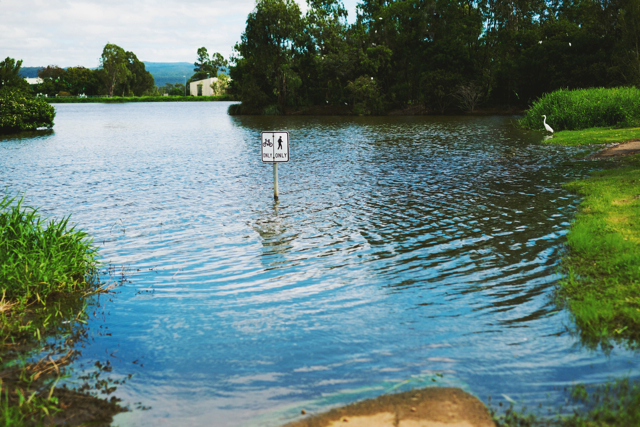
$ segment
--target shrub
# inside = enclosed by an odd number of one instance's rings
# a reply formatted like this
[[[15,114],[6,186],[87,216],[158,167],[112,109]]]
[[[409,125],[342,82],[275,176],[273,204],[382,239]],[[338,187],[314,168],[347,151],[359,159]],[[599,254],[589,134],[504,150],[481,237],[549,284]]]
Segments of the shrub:
[[[521,126],[528,129],[543,130],[543,115],[547,116],[547,122],[555,131],[568,130],[577,130],[596,127],[626,126],[637,125],[640,120],[640,90],[634,87],[606,88],[596,88],[572,90],[560,90],[545,94],[542,98],[535,102],[520,121]]]
[[[41,127],[51,128],[54,124],[53,120],[55,116],[55,109],[43,99],[36,98],[19,91],[8,89],[4,89],[0,91],[0,133],[10,133],[28,130],[34,130]]]
[[[97,268],[96,251],[86,233],[69,226],[69,216],[59,221],[52,220],[44,221],[35,209],[22,206],[22,200],[15,203],[16,198],[5,196],[0,201],[0,292],[10,300],[38,300],[42,301],[55,292],[68,292],[84,288]]]

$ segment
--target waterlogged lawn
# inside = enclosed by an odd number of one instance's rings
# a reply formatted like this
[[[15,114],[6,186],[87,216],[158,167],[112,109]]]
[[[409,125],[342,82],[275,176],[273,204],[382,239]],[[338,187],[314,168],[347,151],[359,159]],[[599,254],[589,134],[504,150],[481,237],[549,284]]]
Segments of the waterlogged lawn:
[[[544,143],[550,144],[570,146],[575,146],[597,144],[606,144],[624,142],[636,139],[640,139],[640,127],[626,128],[598,127],[600,128],[593,128],[576,131],[561,131],[554,134],[552,138],[545,140]]]
[[[588,179],[570,183],[565,187],[585,196],[572,229],[568,236],[568,244],[571,250],[565,263],[569,273],[567,278],[562,282],[561,293],[565,297],[578,326],[586,337],[600,341],[609,337],[625,337],[640,342],[640,166],[640,158],[634,162],[625,162],[628,166],[598,172]]]

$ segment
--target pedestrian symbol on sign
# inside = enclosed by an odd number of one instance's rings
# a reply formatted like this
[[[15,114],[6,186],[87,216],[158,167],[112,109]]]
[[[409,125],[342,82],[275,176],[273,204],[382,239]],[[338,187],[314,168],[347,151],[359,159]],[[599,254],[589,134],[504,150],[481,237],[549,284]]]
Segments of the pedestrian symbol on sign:
[[[289,137],[288,132],[276,131],[270,132],[262,132],[261,139],[262,161],[266,163],[270,163],[289,162]]]

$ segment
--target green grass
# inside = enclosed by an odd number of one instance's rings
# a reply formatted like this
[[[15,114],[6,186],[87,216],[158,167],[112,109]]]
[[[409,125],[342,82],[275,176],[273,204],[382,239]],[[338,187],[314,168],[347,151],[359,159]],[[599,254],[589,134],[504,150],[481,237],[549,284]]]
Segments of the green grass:
[[[600,128],[593,128],[576,131],[563,131],[555,133],[552,138],[544,141],[544,143],[549,144],[572,146],[599,144],[607,144],[621,142],[636,139],[640,139],[640,127],[626,128],[621,128],[604,127]]]
[[[15,197],[4,196],[0,203],[0,292],[9,300],[19,300],[27,303],[36,300],[40,302],[44,301],[53,293],[61,292],[65,293],[75,291],[86,287],[90,275],[96,270],[97,260],[96,250],[87,234],[69,225],[69,216],[60,220],[44,220],[39,214],[37,209],[23,207],[22,200],[16,201]]]
[[[153,96],[131,97],[96,97],[92,98],[60,97],[42,98],[51,103],[117,103],[140,102],[200,102],[223,101],[232,101],[234,98],[230,95],[221,95],[217,96],[201,96],[197,97],[193,96]]]
[[[560,283],[559,294],[565,301],[582,335],[588,342],[603,343],[610,339],[625,338],[637,346],[640,340],[640,160],[626,159],[623,167],[596,172],[590,178],[567,184],[565,187],[571,191],[584,196],[567,241],[570,251],[563,264],[568,274]]]
[[[573,414],[567,415],[561,406],[556,414],[551,413],[546,416],[536,415],[529,412],[526,407],[519,411],[511,405],[503,414],[490,404],[489,409],[497,427],[540,427],[544,426],[565,427],[627,427],[640,425],[640,384],[627,378],[593,386],[578,385],[571,387],[569,391],[572,403],[576,405]]]
[[[536,130],[544,130],[542,115],[547,115],[547,123],[557,132],[565,130],[579,130],[600,127],[621,127],[638,126],[640,122],[640,89],[633,87],[621,87],[619,88],[596,88],[572,90],[560,90],[546,94],[532,105],[519,122],[524,128]]]
[[[634,347],[640,346],[640,155],[632,155],[604,163],[609,168],[594,173],[590,178],[566,184],[565,188],[584,197],[567,238],[569,251],[562,263],[567,275],[559,283],[558,293],[559,301],[567,305],[585,344],[609,346],[609,340],[621,340]],[[593,128],[584,130],[560,132],[545,143],[571,145],[604,144],[640,138],[640,128]]]

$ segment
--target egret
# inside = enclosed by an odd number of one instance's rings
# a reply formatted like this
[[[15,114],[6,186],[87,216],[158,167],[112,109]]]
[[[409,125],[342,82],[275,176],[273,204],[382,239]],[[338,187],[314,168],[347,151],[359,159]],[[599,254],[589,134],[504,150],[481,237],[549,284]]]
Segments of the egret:
[[[546,123],[546,115],[543,115],[544,119],[543,123],[545,128],[548,132],[552,133],[554,132],[552,128],[547,124]]]

